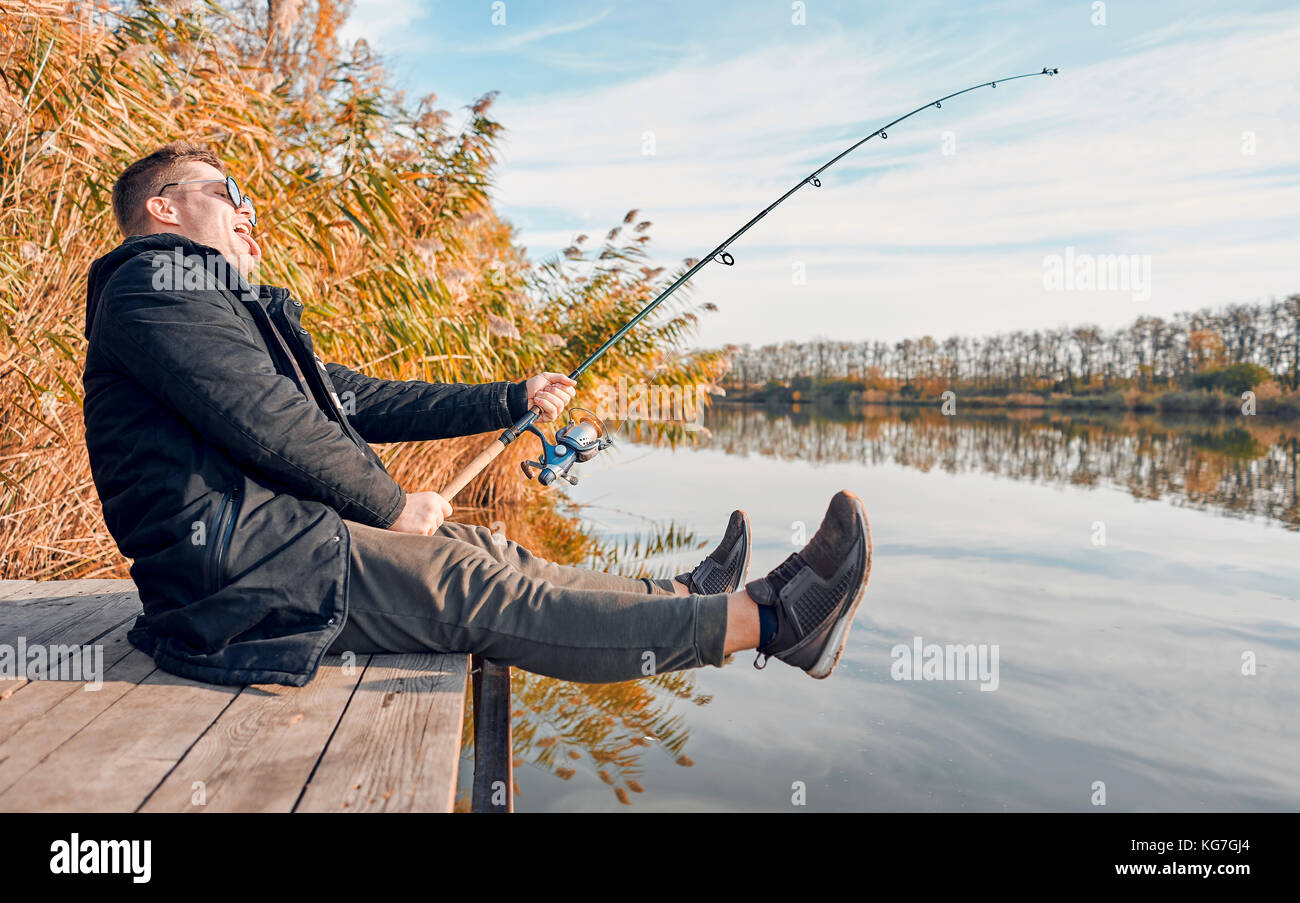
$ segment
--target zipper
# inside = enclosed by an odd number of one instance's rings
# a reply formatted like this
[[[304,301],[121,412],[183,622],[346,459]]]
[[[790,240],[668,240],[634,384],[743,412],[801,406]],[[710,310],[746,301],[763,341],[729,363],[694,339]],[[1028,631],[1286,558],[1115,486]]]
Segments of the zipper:
[[[310,366],[306,361],[306,348],[295,334],[295,329],[286,312],[283,298],[278,298],[271,304],[268,312],[277,341],[288,357],[304,388],[330,418],[344,424],[345,418],[330,397],[330,387],[326,385],[315,355]],[[300,347],[304,351],[302,356],[296,352]]]
[[[214,526],[214,542],[211,546],[208,558],[207,586],[210,594],[217,592],[221,587],[225,554],[232,538],[239,505],[240,489],[236,486],[224,493]]]
[[[313,353],[311,363],[306,361],[307,349],[293,334],[294,328],[285,311],[283,298],[277,296],[267,313],[271,323],[271,329],[279,346],[288,357],[291,366],[298,376],[308,396],[313,398],[328,418],[337,423],[343,432],[347,436],[370,457],[375,457],[373,452],[355,429],[334,399],[328,379]],[[302,361],[296,349],[303,349]],[[283,333],[289,334],[289,339]]]
[[[293,335],[294,329],[285,311],[284,301],[287,294],[281,289],[272,289],[272,298],[266,305],[255,303],[248,306],[261,331],[271,356],[275,359],[277,351],[282,354],[287,371],[284,375],[292,379],[296,376],[299,388],[308,399],[314,401],[327,418],[337,423],[344,434],[372,461],[382,467],[382,461],[359,434],[332,397],[332,390],[316,361],[314,353],[308,363],[308,349]],[[295,349],[301,349],[303,353],[301,361]]]
[[[299,356],[290,345],[285,333],[291,336],[294,330],[284,310],[284,298],[277,297],[270,306],[268,313],[278,342],[289,358],[290,363],[304,388],[331,419],[339,419],[342,411],[336,411],[327,398],[328,394],[321,382],[315,366],[308,368],[304,362],[299,360]],[[300,344],[294,335],[293,340],[295,344]]]

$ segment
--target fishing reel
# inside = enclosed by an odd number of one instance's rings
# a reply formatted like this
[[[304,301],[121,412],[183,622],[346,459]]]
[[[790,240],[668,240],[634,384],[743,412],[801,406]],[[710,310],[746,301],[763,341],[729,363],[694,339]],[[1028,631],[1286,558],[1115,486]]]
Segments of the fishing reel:
[[[563,478],[573,485],[578,484],[578,477],[569,473],[576,463],[589,461],[598,453],[614,444],[603,421],[592,412],[584,408],[571,408],[569,422],[555,431],[555,444],[550,443],[539,429],[530,423],[525,429],[538,437],[544,449],[538,459],[521,461],[521,468],[527,478],[532,479],[535,471],[538,482],[543,486],[550,486],[557,478]],[[584,416],[575,416],[582,411]]]

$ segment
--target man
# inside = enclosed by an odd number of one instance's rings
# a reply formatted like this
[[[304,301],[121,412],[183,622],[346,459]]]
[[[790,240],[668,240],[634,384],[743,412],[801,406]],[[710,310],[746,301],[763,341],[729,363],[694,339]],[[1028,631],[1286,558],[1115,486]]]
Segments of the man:
[[[549,371],[516,383],[443,384],[375,379],[318,358],[300,321],[303,305],[283,288],[247,282],[261,258],[254,208],[212,152],[176,141],[128,167],[113,186],[113,211],[125,240],[89,268],[84,414],[90,462],[108,527],[131,566],[145,610],[128,637],[164,670],[205,682],[306,684],[325,653],[468,651],[534,672],[576,681],[606,682],[722,662],[732,652],[757,647],[756,667],[773,655],[821,679],[838,661],[869,574],[871,542],[862,502],[853,493],[837,493],[812,541],[763,578],[746,583],[750,533],[744,512],[734,511],[721,544],[696,568],[671,580],[639,580],[548,562],[510,540],[499,545],[487,529],[448,521],[452,506],[436,492],[406,491],[392,479],[368,443],[437,439],[503,429],[536,404],[544,421],[556,420],[573,394],[573,380]]]

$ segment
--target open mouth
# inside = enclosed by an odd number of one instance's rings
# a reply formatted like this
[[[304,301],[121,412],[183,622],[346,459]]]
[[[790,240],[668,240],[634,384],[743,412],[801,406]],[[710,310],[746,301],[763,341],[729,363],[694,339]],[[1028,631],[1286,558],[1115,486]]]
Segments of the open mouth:
[[[251,228],[247,222],[242,221],[235,224],[233,231],[242,238],[249,248],[250,255],[260,259],[261,253],[259,246],[251,234]]]

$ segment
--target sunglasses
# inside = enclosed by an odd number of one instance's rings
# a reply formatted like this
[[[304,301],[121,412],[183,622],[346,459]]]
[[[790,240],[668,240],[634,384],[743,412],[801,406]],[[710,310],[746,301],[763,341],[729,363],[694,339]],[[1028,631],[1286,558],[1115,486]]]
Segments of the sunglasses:
[[[220,182],[224,180],[229,199],[236,209],[247,204],[250,213],[249,222],[250,226],[257,226],[257,216],[252,200],[241,192],[234,178],[228,176],[223,179],[191,180],[164,184],[158,191],[159,196],[169,187],[188,184]]]

